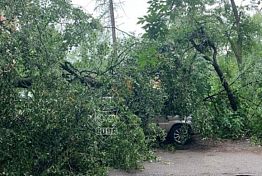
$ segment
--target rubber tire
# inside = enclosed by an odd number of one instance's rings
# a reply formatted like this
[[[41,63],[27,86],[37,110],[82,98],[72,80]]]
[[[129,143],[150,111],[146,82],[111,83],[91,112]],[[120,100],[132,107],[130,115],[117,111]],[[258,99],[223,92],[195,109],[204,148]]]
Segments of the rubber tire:
[[[168,137],[169,141],[173,143],[178,147],[180,147],[186,145],[190,140],[192,136],[192,131],[190,126],[185,124],[186,125],[182,124],[177,124],[173,126],[170,131]],[[187,139],[183,140],[184,141],[179,142],[176,140],[175,139],[175,132],[177,135],[178,131],[182,132],[180,131],[184,129],[181,128],[187,128],[183,130],[186,130]]]

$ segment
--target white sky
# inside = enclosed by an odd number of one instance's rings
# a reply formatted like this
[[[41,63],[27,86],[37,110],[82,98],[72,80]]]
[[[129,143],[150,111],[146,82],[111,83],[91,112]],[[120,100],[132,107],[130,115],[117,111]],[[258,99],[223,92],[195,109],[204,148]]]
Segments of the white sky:
[[[126,32],[138,34],[143,32],[143,30],[140,25],[137,24],[138,20],[137,18],[146,15],[148,5],[147,4],[147,0],[114,0],[114,3],[116,3],[116,10],[115,14],[116,18],[116,27]],[[95,4],[95,0],[72,0],[72,3],[80,6],[87,10],[87,12],[97,17],[98,13],[99,12],[94,12]]]
[[[113,2],[119,5],[116,5],[116,10],[115,14],[116,18],[116,27],[126,32],[131,33],[140,34],[138,33],[143,33],[143,30],[140,25],[137,24],[138,20],[138,17],[142,17],[142,16],[146,15],[148,5],[147,2],[149,0],[113,0]],[[84,8],[87,12],[91,14],[95,17],[99,14],[98,12],[94,12],[94,8],[96,7],[95,2],[95,0],[72,0],[72,4],[78,5]],[[238,5],[244,5],[257,0],[235,0]]]

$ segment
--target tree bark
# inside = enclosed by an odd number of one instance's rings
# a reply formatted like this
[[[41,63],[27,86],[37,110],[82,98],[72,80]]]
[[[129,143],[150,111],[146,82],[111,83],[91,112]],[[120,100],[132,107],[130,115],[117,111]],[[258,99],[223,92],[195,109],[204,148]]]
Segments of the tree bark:
[[[98,80],[91,76],[86,74],[82,74],[82,73],[86,73],[88,71],[81,71],[76,68],[70,63],[66,61],[60,65],[64,72],[66,72],[67,73],[62,75],[68,82],[72,82],[72,79],[68,79],[68,75],[72,76],[73,78],[73,80],[79,80],[83,85],[88,86],[94,88],[98,88],[102,86],[102,83],[98,81]],[[30,88],[33,84],[33,80],[30,78],[17,78],[14,82],[14,86],[17,88]]]
[[[228,99],[231,107],[233,111],[237,111],[238,109],[238,104],[237,99],[234,94],[230,87],[230,86],[224,75],[224,74],[219,65],[217,62],[217,49],[215,45],[206,35],[203,28],[200,29],[201,36],[202,38],[204,34],[205,39],[204,42],[206,49],[210,49],[213,51],[212,54],[212,58],[205,53],[205,49],[202,48],[203,43],[197,45],[194,39],[197,37],[199,37],[198,32],[199,34],[199,31],[195,33],[191,36],[190,41],[193,46],[196,50],[202,54],[203,54],[203,58],[211,63],[215,70],[219,78],[221,83],[225,90],[227,94]]]
[[[209,46],[213,49],[213,53],[212,64],[215,70],[219,77],[221,83],[225,90],[227,94],[228,100],[229,98],[230,105],[233,111],[237,111],[238,109],[238,104],[237,99],[234,94],[229,85],[227,80],[224,75],[224,74],[219,65],[217,62],[217,49],[213,42],[209,41]]]
[[[214,59],[212,64],[216,72],[219,77],[221,83],[225,90],[227,94],[227,96],[229,100],[231,107],[233,111],[237,111],[238,107],[237,104],[238,106],[237,100],[227,81],[224,76],[224,75],[217,62],[216,59]]]
[[[114,56],[117,56],[117,45],[116,30],[115,20],[114,9],[114,5],[113,0],[109,0],[109,5],[110,15],[111,25],[112,33],[113,49]]]
[[[236,4],[234,0],[230,0],[232,8],[232,10],[234,15],[236,27],[237,36],[237,40],[236,42],[232,41],[232,40],[229,35],[228,38],[230,43],[235,56],[238,64],[239,71],[242,71],[243,59],[242,52],[243,54],[243,36],[241,26],[240,19],[241,21],[241,15],[238,10]]]

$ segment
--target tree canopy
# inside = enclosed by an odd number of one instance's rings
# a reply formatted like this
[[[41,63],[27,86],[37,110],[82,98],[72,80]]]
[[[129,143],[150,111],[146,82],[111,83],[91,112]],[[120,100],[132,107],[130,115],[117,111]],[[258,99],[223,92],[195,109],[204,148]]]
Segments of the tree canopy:
[[[111,37],[102,26],[101,22],[80,8],[73,6],[69,0],[1,0],[0,5],[0,155],[0,175],[106,175],[108,167],[127,169],[140,168],[143,161],[153,157],[151,150],[165,135],[153,120],[157,117],[164,118],[177,115],[184,116],[192,115],[194,130],[205,137],[232,138],[248,137],[258,143],[262,143],[262,82],[261,77],[262,67],[262,17],[258,9],[254,9],[254,4],[240,5],[233,0],[228,1],[216,0],[150,0],[147,15],[138,19],[145,30],[143,37],[119,37],[116,44],[111,42]]]

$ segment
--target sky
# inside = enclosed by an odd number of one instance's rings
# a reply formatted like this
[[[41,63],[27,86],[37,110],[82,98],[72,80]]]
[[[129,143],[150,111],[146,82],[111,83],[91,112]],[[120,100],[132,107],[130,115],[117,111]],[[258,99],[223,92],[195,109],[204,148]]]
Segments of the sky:
[[[138,20],[138,17],[142,17],[142,16],[146,15],[147,10],[148,6],[147,1],[149,0],[113,0],[116,5],[116,10],[115,14],[116,18],[116,26],[117,28],[129,33],[134,34],[139,34],[143,33],[143,29],[141,28],[142,26],[137,24]],[[99,13],[98,11],[94,12],[94,8],[96,7],[95,2],[95,0],[72,0],[72,3],[83,8],[89,13],[93,15],[95,17],[97,17]],[[238,5],[244,5],[251,2],[252,1],[258,1],[256,0],[235,0],[235,1]],[[110,26],[110,24],[108,21],[108,26]]]
[[[116,18],[116,27],[126,32],[133,34],[138,34],[143,33],[143,30],[140,25],[137,24],[138,20],[138,17],[142,17],[142,16],[146,15],[148,5],[147,4],[147,0],[114,0],[114,3],[116,3],[116,10],[115,14]],[[73,4],[81,6],[83,8],[89,13],[95,16],[96,17],[99,13],[98,11],[94,13],[94,9],[96,6],[94,2],[96,1],[94,0],[72,0]]]

